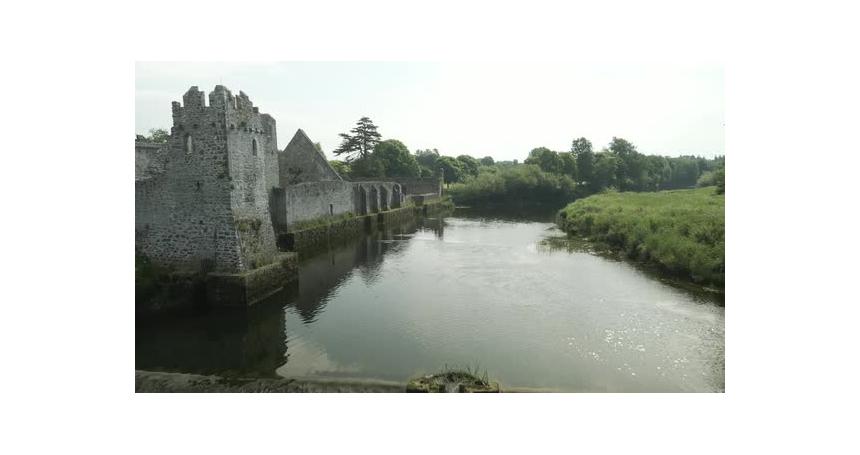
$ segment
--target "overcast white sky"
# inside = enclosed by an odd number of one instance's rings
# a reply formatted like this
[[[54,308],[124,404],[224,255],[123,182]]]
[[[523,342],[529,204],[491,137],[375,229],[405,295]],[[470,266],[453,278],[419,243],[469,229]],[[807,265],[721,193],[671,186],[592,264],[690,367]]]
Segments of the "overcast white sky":
[[[610,64],[528,63],[291,62],[281,63],[162,63],[140,62],[136,65],[135,133],[146,134],[150,128],[171,128],[171,101],[178,100],[192,84],[208,93],[219,83],[238,93],[242,89],[262,112],[271,114],[277,121],[279,148],[283,149],[299,127],[315,141],[320,142],[328,157],[339,142],[338,133],[348,131],[359,117],[368,116],[375,122],[384,138],[400,139],[410,150],[436,148],[444,155],[492,156],[497,160],[524,159],[532,148],[543,146],[559,151],[568,151],[573,138],[586,136],[598,149],[608,144],[614,135],[632,141],[642,153],[671,155],[692,154],[710,157],[724,154],[724,118],[723,69],[717,66],[629,65]]]

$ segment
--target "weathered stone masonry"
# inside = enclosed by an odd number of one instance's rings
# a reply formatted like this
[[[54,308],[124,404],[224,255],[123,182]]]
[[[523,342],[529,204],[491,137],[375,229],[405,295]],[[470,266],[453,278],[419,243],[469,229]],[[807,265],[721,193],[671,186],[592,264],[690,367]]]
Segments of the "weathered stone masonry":
[[[210,287],[219,288],[216,277],[231,286],[248,287],[242,294],[248,296],[266,295],[264,287],[275,282],[280,273],[277,264],[288,264],[278,249],[275,238],[299,222],[345,214],[364,215],[399,208],[410,196],[410,191],[398,182],[346,182],[331,167],[323,154],[302,130],[298,130],[284,151],[278,151],[275,118],[259,112],[244,92],[235,95],[219,84],[207,97],[196,87],[191,87],[183,96],[182,103],[172,102],[173,124],[167,144],[153,144],[138,140],[135,144],[135,242],[136,253],[147,257],[155,263],[183,271],[210,273]],[[412,182],[408,186],[426,192],[438,187],[438,183]],[[253,272],[261,276],[243,276]]]
[[[183,97],[183,104],[173,102],[173,124],[169,141],[160,153],[161,169],[147,169],[136,176],[136,250],[157,262],[183,269],[241,272],[272,261],[277,250],[269,214],[267,176],[277,176],[277,149],[274,118],[258,112],[244,93],[234,97],[224,86],[218,86],[209,96],[209,106],[205,105],[205,95],[193,86]]]

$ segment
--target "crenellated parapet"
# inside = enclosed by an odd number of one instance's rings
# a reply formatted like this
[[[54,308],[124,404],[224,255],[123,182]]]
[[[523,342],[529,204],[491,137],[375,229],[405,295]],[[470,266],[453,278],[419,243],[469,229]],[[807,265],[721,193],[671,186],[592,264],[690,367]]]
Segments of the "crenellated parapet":
[[[157,180],[138,188],[137,247],[145,254],[163,263],[184,268],[209,268],[221,272],[239,272],[253,269],[271,261],[277,252],[270,218],[269,201],[272,188],[278,186],[278,164],[275,120],[267,114],[261,114],[244,92],[235,95],[226,87],[218,85],[208,95],[196,86],[190,87],[182,96],[182,102],[172,102],[173,123],[170,137],[162,150],[161,172]],[[136,146],[141,165],[149,166],[150,156],[156,156],[156,151],[149,152],[147,145]]]

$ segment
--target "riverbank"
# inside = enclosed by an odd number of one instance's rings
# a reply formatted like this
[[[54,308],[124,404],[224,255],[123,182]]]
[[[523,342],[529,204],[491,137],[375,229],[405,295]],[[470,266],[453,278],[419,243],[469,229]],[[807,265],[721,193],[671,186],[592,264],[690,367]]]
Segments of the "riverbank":
[[[698,284],[715,286],[720,288],[724,286],[725,261],[724,220],[725,196],[717,193],[713,186],[691,190],[662,191],[653,193],[609,192],[592,196],[574,202],[558,212],[557,225],[569,235],[582,236],[624,253],[627,257],[653,264],[674,275],[681,276]]]

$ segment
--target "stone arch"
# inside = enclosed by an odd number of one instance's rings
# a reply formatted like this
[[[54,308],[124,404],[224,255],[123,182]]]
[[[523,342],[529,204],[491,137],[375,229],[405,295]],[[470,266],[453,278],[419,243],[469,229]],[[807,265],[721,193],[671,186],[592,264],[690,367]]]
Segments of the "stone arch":
[[[379,192],[376,186],[371,185],[369,194],[370,198],[369,205],[369,211],[374,213],[379,212]]]
[[[379,191],[380,201],[380,207],[381,211],[385,211],[389,210],[389,192],[385,185],[380,185]]]
[[[252,154],[253,156],[257,156],[258,152],[258,148],[256,139],[252,139]]]
[[[391,206],[393,208],[400,208],[402,203],[402,191],[400,185],[395,183],[392,187],[392,191]]]
[[[359,215],[366,215],[368,212],[367,198],[368,198],[367,192],[362,185],[357,185],[355,189],[355,199],[356,213]]]
[[[184,142],[185,153],[190,155],[193,151],[193,140],[190,134],[186,133],[185,135]]]

